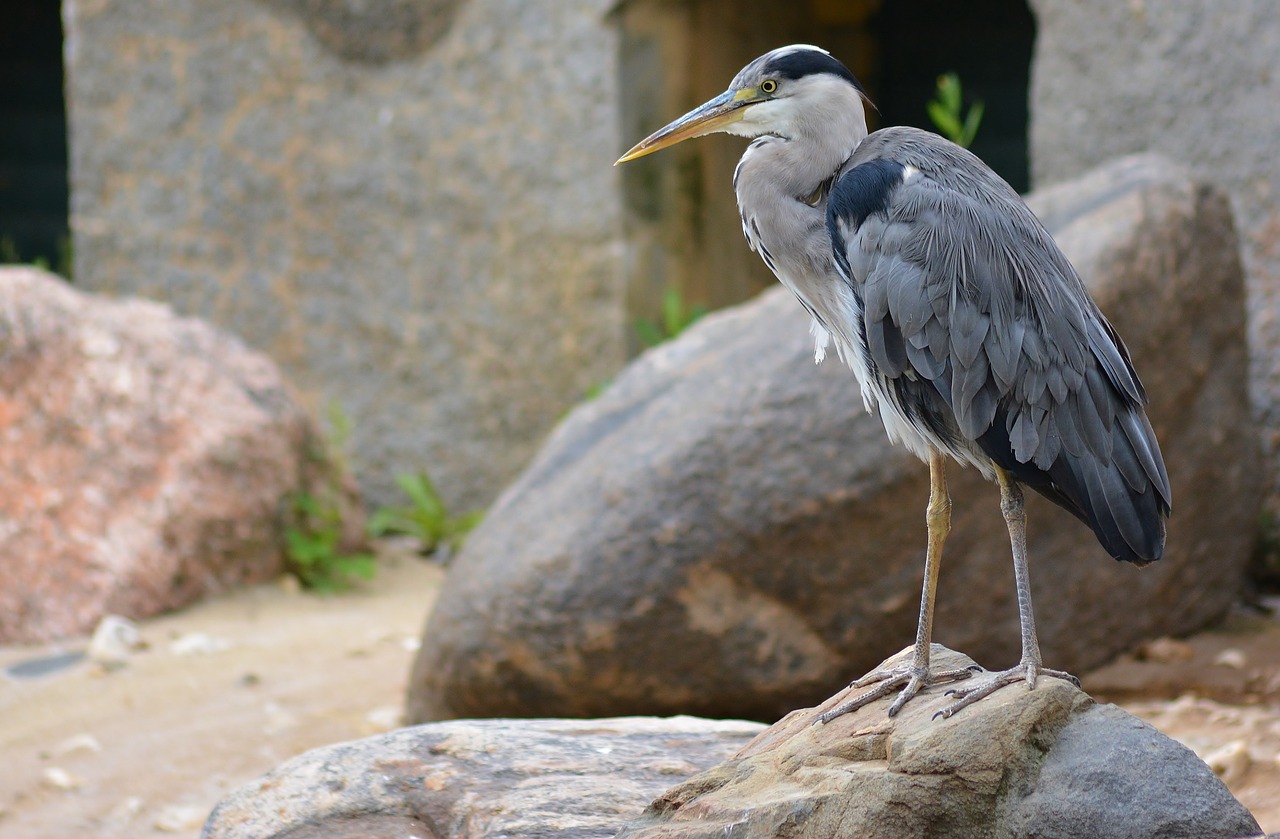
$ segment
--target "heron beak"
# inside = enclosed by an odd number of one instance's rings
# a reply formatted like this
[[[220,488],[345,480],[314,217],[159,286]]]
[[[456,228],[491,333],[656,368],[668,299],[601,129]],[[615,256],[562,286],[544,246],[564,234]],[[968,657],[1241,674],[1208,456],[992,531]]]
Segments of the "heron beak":
[[[688,139],[716,132],[729,124],[741,120],[745,112],[745,107],[760,100],[756,90],[730,90],[703,104],[644,139],[623,155],[614,165],[633,160],[674,145]]]

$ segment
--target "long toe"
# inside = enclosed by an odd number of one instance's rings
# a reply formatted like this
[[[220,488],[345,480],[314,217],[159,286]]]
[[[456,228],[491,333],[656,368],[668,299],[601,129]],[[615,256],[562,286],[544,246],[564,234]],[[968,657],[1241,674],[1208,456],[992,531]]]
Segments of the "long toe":
[[[1027,672],[1023,667],[1016,667],[1009,670],[989,675],[985,678],[980,678],[972,685],[950,691],[946,694],[955,698],[954,702],[936,713],[935,717],[949,718],[964,708],[969,706],[1014,682],[1026,680]]]
[[[949,691],[947,695],[956,698],[954,702],[935,714],[935,717],[949,718],[964,708],[973,704],[1006,686],[1021,681],[1026,682],[1028,689],[1034,689],[1037,677],[1044,676],[1065,680],[1079,687],[1080,683],[1076,677],[1064,671],[1045,669],[1035,664],[1024,661],[1005,671],[990,674],[984,678],[978,678],[973,684]]]
[[[933,685],[968,679],[982,668],[972,667],[931,673],[926,669],[906,665],[893,669],[873,672],[853,682],[850,687],[858,688],[873,684],[874,688],[818,716],[817,722],[825,724],[839,717],[866,706],[900,688],[900,693],[888,710],[888,715],[892,717],[898,713],[904,705],[925,688]]]
[[[820,715],[816,720],[824,725],[839,717],[859,709],[889,694],[896,688],[908,684],[911,678],[911,668],[903,668],[886,671],[876,671],[857,680],[850,685],[851,688],[860,688],[872,684],[877,686]]]
[[[1077,687],[1082,687],[1080,679],[1069,672],[1049,669],[1042,669],[1038,672],[1042,676],[1046,676],[1067,681]]]

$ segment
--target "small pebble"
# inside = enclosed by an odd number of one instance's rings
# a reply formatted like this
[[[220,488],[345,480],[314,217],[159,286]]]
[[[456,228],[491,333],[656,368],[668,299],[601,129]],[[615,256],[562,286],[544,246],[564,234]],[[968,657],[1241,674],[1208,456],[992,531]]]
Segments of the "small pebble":
[[[57,745],[52,751],[52,755],[59,757],[79,753],[99,753],[103,750],[100,743],[92,734],[82,733],[68,738]]]
[[[157,815],[154,826],[158,831],[176,833],[186,832],[198,829],[203,825],[209,812],[206,808],[187,805],[171,805],[162,809]]]
[[[1194,658],[1194,649],[1188,643],[1166,636],[1149,641],[1143,644],[1138,648],[1136,657],[1140,660],[1162,663],[1172,663],[1188,661]]]
[[[377,731],[388,731],[396,729],[402,725],[402,709],[398,706],[385,706],[369,711],[365,717],[366,722]]]
[[[1204,761],[1222,780],[1229,787],[1241,780],[1248,771],[1253,762],[1245,741],[1237,740],[1226,744],[1203,757]]]
[[[75,789],[80,785],[80,781],[64,769],[57,767],[47,767],[42,774],[42,781],[45,785],[55,789],[67,791]]]
[[[1241,650],[1234,648],[1229,648],[1221,651],[1214,659],[1214,664],[1230,667],[1234,669],[1243,669],[1247,663],[1247,657]]]
[[[114,669],[125,665],[130,657],[145,646],[137,626],[129,619],[116,615],[107,615],[100,622],[94,632],[87,653],[89,659],[109,669]]]
[[[142,812],[144,802],[140,797],[130,796],[117,804],[105,818],[104,823],[109,832],[118,831],[122,829],[131,821]]]
[[[231,642],[225,639],[213,637],[204,633],[193,632],[182,635],[169,644],[169,651],[175,655],[184,656],[208,655],[226,651],[233,646]]]

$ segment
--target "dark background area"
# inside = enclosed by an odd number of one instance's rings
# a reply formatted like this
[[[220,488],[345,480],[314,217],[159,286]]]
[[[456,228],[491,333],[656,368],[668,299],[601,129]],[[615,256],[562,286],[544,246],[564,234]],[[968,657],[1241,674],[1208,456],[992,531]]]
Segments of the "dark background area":
[[[64,98],[63,37],[59,3],[54,0],[10,0],[0,3],[0,121],[0,262],[41,260],[57,271],[67,270],[68,193],[68,138]]]
[[[1035,35],[1035,22],[1024,0],[971,0],[960,5],[950,0],[888,0],[870,22],[879,51],[877,77],[868,85],[880,111],[879,126],[910,125],[936,131],[925,110],[925,103],[934,97],[937,76],[954,70],[961,79],[967,105],[977,98],[985,102],[985,113],[972,150],[1021,193],[1029,190],[1028,133],[1029,72]]]

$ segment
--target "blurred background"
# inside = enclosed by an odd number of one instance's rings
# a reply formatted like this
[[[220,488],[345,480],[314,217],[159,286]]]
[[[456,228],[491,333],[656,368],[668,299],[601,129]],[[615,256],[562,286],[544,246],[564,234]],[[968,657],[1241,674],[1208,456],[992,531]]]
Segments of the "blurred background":
[[[152,426],[239,441],[195,404],[136,387],[134,425],[62,417],[39,402],[44,391],[75,390],[98,359],[76,342],[101,324],[60,310],[30,334],[69,336],[68,375],[51,385],[29,372],[23,309],[0,296],[0,372],[7,372],[0,494],[0,530],[8,602],[64,607],[92,574],[111,579],[76,618],[34,628],[14,606],[0,695],[16,791],[0,797],[9,824],[85,824],[133,837],[144,813],[157,832],[195,834],[212,804],[230,789],[305,748],[399,726],[411,658],[432,652],[422,621],[447,575],[419,554],[455,546],[521,471],[572,407],[599,395],[630,361],[707,311],[746,301],[777,282],[743,241],[730,181],[743,141],[714,137],[614,168],[616,158],[640,138],[723,90],[740,67],[767,50],[793,41],[822,45],[856,72],[875,104],[870,127],[905,124],[954,133],[1022,193],[1072,179],[1124,154],[1157,151],[1230,199],[1245,273],[1245,327],[1235,297],[1166,334],[1124,335],[1132,347],[1177,347],[1195,362],[1155,374],[1230,415],[1165,459],[1200,467],[1174,529],[1200,509],[1205,527],[1176,544],[1218,588],[1177,584],[1191,562],[1167,562],[1140,580],[1106,562],[1073,521],[1063,543],[1089,553],[1090,586],[1045,573],[1047,620],[1067,639],[1114,632],[1063,604],[1132,598],[1110,616],[1148,635],[1111,669],[1091,673],[1086,687],[1102,696],[1158,698],[1144,713],[1194,746],[1224,776],[1246,756],[1231,785],[1273,831],[1280,826],[1280,630],[1256,590],[1243,610],[1239,587],[1280,585],[1280,86],[1280,4],[1270,0],[539,0],[0,0],[0,263],[34,263],[59,274],[120,323],[135,315],[106,298],[140,296],[216,326],[271,357],[311,419],[327,420],[339,493],[318,497],[309,483],[311,431],[230,344],[209,342],[119,361],[107,384],[195,357],[228,371],[239,414],[271,414],[247,445],[201,448],[194,468],[161,456],[134,475],[97,451],[158,449]],[[892,653],[914,626],[925,472],[912,461],[910,526],[812,527],[808,507],[747,525],[673,495],[650,501],[629,485],[609,496],[594,477],[554,515],[585,513],[560,535],[590,559],[614,556],[626,574],[684,583],[658,560],[703,549],[694,537],[722,527],[726,579],[785,605],[770,612],[732,588],[703,638],[751,646],[757,617],[813,615],[792,590],[808,585],[846,611],[852,576],[834,571],[848,541],[885,542],[910,553],[909,585],[867,589],[865,612],[902,614],[902,630],[867,632]],[[472,572],[499,590],[522,573],[552,596],[570,588],[553,516],[527,500],[562,498],[537,481],[476,531],[471,562],[452,566],[449,581]],[[297,598],[297,583],[246,588],[309,554],[366,578],[374,560],[347,532],[417,538],[398,560],[377,543],[380,576],[345,599]],[[502,624],[524,603],[575,631],[607,597],[538,601],[516,588],[505,609],[469,609],[501,642],[578,649],[537,625]],[[113,611],[142,619],[225,588],[232,594],[142,626],[151,638],[109,663],[59,645]],[[1185,599],[1213,595],[1213,621],[1230,601],[1253,622],[1188,638],[1152,638],[1179,610],[1133,593],[1159,584]],[[742,569],[768,551],[733,542],[759,523],[770,551],[811,537],[823,562],[772,567],[787,583],[756,586]],[[959,561],[942,584],[956,587],[954,619],[985,630],[1005,619],[970,604],[1000,588]],[[1226,220],[1144,258],[1141,274],[1186,277],[1206,236],[1227,243]],[[653,624],[655,659],[666,668],[693,636],[677,597]],[[720,481],[744,499],[809,503],[783,481]],[[90,451],[82,474],[41,473],[44,444]],[[585,411],[564,464],[613,445]],[[608,507],[649,554],[623,552],[595,512]],[[149,588],[192,590],[130,611],[115,594]],[[1008,548],[991,497],[965,506],[995,529],[1001,566]],[[1203,382],[1234,385],[1245,345],[1249,398],[1229,400]],[[1152,418],[1158,431],[1195,423],[1199,404]],[[819,500],[844,516],[862,491],[843,486]],[[661,688],[677,681],[648,658],[626,663]],[[526,673],[513,665],[516,689],[472,692],[527,703]],[[45,301],[15,272],[6,275],[18,303]],[[831,376],[854,402],[854,382],[830,360],[817,373]],[[178,533],[191,537],[193,561],[170,567]],[[1116,230],[1103,189],[1089,220]],[[34,455],[14,431],[29,402]],[[576,582],[623,589],[589,564]],[[688,513],[687,530],[667,529],[664,503]],[[557,659],[521,649],[511,659],[534,668]],[[372,514],[368,529],[347,480],[354,476]],[[1130,208],[1136,241],[1156,212]],[[1168,221],[1157,236],[1180,236],[1197,222]],[[892,459],[878,426],[866,451]],[[278,477],[264,503],[245,490]],[[441,596],[469,610],[463,584]],[[794,400],[804,421],[818,413],[812,401]],[[645,473],[662,490],[667,463]],[[1210,187],[1187,186],[1204,210]],[[1149,291],[1129,311],[1161,305]],[[858,632],[832,619],[840,643]],[[727,681],[700,659],[697,673]],[[605,458],[610,479],[630,475]],[[690,493],[712,508],[721,495]]]
[[[272,355],[317,412],[336,401],[350,418],[353,465],[372,501],[390,500],[397,464],[429,464],[444,497],[461,508],[484,506],[524,464],[550,425],[642,348],[634,322],[659,317],[668,288],[692,305],[715,308],[746,299],[774,280],[742,243],[728,180],[741,145],[728,139],[689,145],[616,171],[611,162],[631,142],[721,89],[745,61],[782,42],[813,42],[831,50],[861,77],[878,108],[872,123],[932,126],[925,108],[940,73],[954,71],[963,81],[965,103],[984,102],[985,112],[973,148],[1019,190],[1072,176],[1118,153],[1156,148],[1229,188],[1243,229],[1253,314],[1255,406],[1266,423],[1268,453],[1276,426],[1275,299],[1280,267],[1275,181],[1277,10],[1272,2],[1000,0],[811,0],[796,3],[648,0],[236,0],[215,4],[184,0],[7,3],[0,44],[0,258],[44,261],[86,290],[147,296],[216,323]]]

